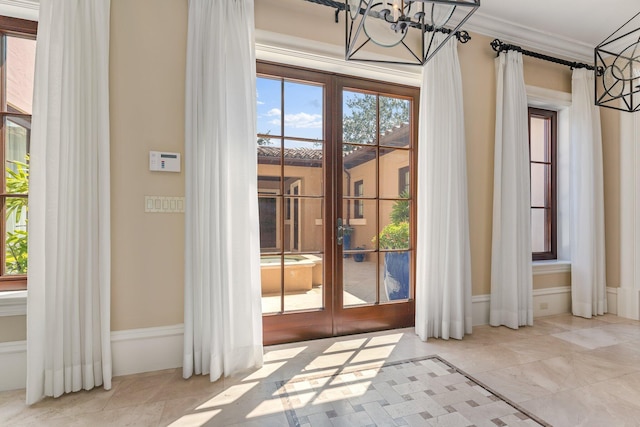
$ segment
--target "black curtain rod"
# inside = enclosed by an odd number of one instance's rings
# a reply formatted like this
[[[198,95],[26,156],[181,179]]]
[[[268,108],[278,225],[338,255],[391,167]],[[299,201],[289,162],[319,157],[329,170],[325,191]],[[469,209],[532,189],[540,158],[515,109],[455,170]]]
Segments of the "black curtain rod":
[[[573,69],[585,68],[588,70],[596,70],[596,75],[601,76],[604,71],[602,67],[597,67],[587,64],[578,62],[574,62],[554,57],[536,52],[526,50],[519,46],[505,43],[498,39],[494,39],[490,44],[493,50],[498,53],[512,50],[520,52],[524,55],[563,65],[569,66]]]

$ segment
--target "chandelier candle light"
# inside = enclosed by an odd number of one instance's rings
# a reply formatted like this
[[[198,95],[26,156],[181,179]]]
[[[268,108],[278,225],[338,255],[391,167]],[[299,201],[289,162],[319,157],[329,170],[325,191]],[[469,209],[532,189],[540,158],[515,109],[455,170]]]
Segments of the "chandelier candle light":
[[[352,60],[417,65],[423,65],[433,57],[440,48],[454,35],[463,43],[470,39],[469,34],[459,30],[480,5],[480,0],[346,0],[345,5],[347,10],[346,31],[346,60]],[[440,44],[434,43],[434,35],[439,32],[447,35]]]

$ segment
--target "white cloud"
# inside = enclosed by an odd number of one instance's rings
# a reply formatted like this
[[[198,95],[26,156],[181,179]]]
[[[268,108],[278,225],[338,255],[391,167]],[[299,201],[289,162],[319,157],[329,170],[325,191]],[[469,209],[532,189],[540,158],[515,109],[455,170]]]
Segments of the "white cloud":
[[[293,114],[285,114],[284,117],[286,127],[296,129],[315,129],[322,128],[323,122],[321,114],[311,114],[303,112]],[[281,110],[277,108],[273,108],[264,115],[266,117],[273,117],[273,119],[267,122],[272,125],[279,126],[281,125]]]
[[[257,100],[257,105],[264,105],[265,103],[266,102],[258,101]]]
[[[308,128],[322,128],[322,114],[310,114],[303,112],[295,114],[285,114],[285,126],[299,129]]]

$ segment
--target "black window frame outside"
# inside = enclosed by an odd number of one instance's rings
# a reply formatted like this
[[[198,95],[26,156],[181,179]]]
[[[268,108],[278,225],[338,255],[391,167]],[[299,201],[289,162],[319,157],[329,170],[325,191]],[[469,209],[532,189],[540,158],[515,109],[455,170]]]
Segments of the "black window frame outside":
[[[557,254],[557,180],[558,175],[557,166],[558,124],[558,115],[557,111],[533,107],[528,107],[528,124],[530,172],[532,164],[546,164],[550,165],[550,178],[547,184],[546,198],[544,207],[537,207],[531,206],[530,212],[534,209],[547,209],[546,216],[545,232],[548,232],[549,236],[545,236],[545,242],[549,239],[549,251],[539,252],[534,252],[532,247],[532,261],[557,260]],[[532,117],[548,120],[550,124],[549,135],[549,162],[531,161],[531,121]]]

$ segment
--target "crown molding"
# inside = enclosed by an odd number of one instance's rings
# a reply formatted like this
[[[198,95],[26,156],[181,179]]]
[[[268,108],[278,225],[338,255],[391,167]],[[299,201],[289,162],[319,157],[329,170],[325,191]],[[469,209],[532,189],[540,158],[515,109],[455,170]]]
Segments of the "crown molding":
[[[37,21],[38,19],[40,2],[37,0],[0,0],[0,15],[23,19]]]
[[[527,26],[521,25],[484,14],[477,11],[467,22],[464,26],[465,30],[496,38],[506,43],[518,45],[526,49],[563,58],[573,61],[584,62],[588,64],[593,64],[594,56],[594,47],[583,42],[538,30]]]

